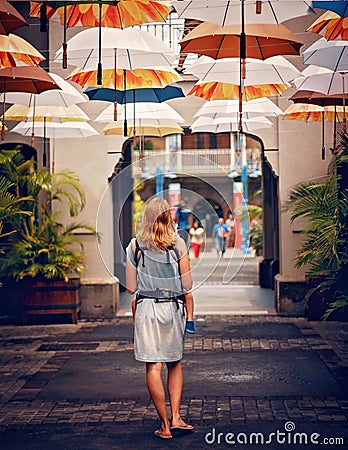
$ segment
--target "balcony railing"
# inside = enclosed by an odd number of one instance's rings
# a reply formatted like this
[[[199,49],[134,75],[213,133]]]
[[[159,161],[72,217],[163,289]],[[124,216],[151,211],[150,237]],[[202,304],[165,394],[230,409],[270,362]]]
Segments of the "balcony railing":
[[[136,176],[141,176],[142,173],[147,173],[154,174],[158,165],[164,172],[173,172],[183,175],[187,175],[200,173],[220,175],[226,175],[231,169],[231,149],[186,149],[184,150],[172,151],[144,150],[142,158],[139,158],[139,151],[134,151],[133,155],[134,171]],[[259,152],[254,149],[247,149],[247,158],[248,172],[251,173],[258,167],[260,167],[259,160]],[[236,154],[234,167],[240,174],[241,170],[241,158]]]

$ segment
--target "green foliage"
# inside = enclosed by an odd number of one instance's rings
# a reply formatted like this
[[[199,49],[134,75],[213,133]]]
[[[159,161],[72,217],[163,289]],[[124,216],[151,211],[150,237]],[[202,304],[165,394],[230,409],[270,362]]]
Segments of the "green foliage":
[[[25,160],[19,151],[0,151],[0,218],[9,230],[6,241],[0,248],[4,254],[1,259],[0,266],[0,275],[4,276],[9,274],[18,280],[28,277],[42,279],[67,279],[72,274],[81,274],[85,268],[83,249],[82,243],[76,233],[80,231],[86,231],[97,235],[94,229],[82,223],[75,222],[65,226],[58,220],[59,214],[66,210],[70,217],[75,217],[85,208],[85,197],[76,174],[68,170],[53,174],[43,169],[39,169],[33,160]],[[15,205],[20,205],[23,210],[12,213]]]
[[[254,249],[257,256],[262,255],[263,247],[263,229],[262,212],[262,208],[258,206],[254,205],[248,205],[248,210],[250,223],[249,232],[250,240],[250,244]]]
[[[154,148],[153,142],[151,140],[145,139],[143,143],[143,150],[153,150]],[[133,147],[134,150],[139,150],[140,146],[139,142],[139,138],[138,137],[138,141]]]
[[[303,232],[305,238],[297,253],[296,267],[309,266],[306,274],[309,279],[316,280],[316,286],[307,293],[307,299],[316,291],[329,293],[330,297],[333,301],[325,315],[325,319],[335,310],[348,305],[348,285],[346,281],[348,274],[348,190],[340,188],[341,176],[338,171],[346,168],[347,161],[348,143],[347,135],[342,135],[341,153],[335,157],[331,166],[331,172],[322,183],[316,183],[304,182],[297,185],[290,193],[289,201],[287,202],[286,209],[291,211],[291,222],[300,217],[307,220]]]

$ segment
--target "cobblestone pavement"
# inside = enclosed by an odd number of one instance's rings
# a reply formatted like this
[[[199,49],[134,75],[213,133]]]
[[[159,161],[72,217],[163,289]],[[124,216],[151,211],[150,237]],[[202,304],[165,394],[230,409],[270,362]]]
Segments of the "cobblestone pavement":
[[[165,442],[151,435],[157,424],[156,412],[146,392],[143,365],[133,361],[132,322],[130,318],[122,317],[107,321],[82,322],[78,325],[29,326],[25,327],[5,326],[0,328],[0,441],[4,449],[37,449],[74,448],[89,449],[130,448],[187,448],[229,447],[238,448],[223,441],[223,434],[231,431],[248,432],[284,430],[284,423],[291,422],[298,430],[322,433],[324,429],[327,436],[345,438],[345,444],[330,444],[327,448],[348,448],[348,349],[348,324],[336,322],[309,322],[303,318],[284,318],[273,316],[199,316],[197,320],[197,335],[185,337],[185,356],[184,360],[185,382],[181,414],[196,426],[196,432]],[[213,444],[204,438],[214,429],[222,433],[219,445],[216,436]],[[303,448],[289,442],[286,446],[268,444],[266,448]],[[262,448],[256,444],[249,447],[241,444],[240,448]]]

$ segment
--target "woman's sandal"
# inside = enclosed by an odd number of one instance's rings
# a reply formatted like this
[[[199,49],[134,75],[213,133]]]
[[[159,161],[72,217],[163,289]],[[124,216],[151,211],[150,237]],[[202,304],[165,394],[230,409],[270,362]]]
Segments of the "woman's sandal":
[[[154,435],[160,438],[165,439],[170,439],[174,436],[170,435],[166,435],[162,433],[164,432],[160,429],[154,431]]]
[[[183,420],[184,425],[171,426],[170,429],[173,430],[191,431],[195,430],[194,429],[194,426],[190,424],[186,424]]]

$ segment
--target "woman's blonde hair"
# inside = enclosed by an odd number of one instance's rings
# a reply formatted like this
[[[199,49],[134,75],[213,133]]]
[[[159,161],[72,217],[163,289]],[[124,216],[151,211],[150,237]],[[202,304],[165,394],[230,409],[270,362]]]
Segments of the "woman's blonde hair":
[[[162,250],[166,250],[175,244],[174,234],[175,232],[173,224],[173,218],[170,206],[167,201],[159,198],[152,198],[147,204],[142,219],[142,227],[138,237],[142,245],[150,249],[154,250],[158,249]]]

